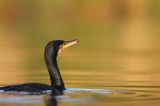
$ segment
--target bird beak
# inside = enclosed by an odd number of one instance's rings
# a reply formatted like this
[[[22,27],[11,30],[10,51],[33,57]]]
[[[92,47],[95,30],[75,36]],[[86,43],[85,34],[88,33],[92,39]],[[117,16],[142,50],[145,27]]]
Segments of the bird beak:
[[[60,53],[65,49],[69,47],[78,43],[79,43],[79,40],[78,39],[74,39],[76,40],[64,41],[64,42],[59,48],[58,54],[59,53]]]

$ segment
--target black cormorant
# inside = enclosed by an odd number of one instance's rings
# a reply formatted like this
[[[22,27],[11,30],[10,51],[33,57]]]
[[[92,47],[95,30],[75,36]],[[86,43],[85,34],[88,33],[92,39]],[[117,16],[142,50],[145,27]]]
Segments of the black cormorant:
[[[0,90],[1,90],[5,92],[23,92],[38,93],[42,93],[48,90],[52,90],[52,93],[55,94],[62,93],[65,88],[64,83],[59,70],[57,62],[57,57],[58,53],[59,53],[64,49],[70,46],[78,43],[79,42],[76,38],[76,40],[67,41],[59,40],[55,40],[51,41],[47,44],[45,48],[44,57],[47,67],[50,76],[51,84],[51,85],[44,84],[38,83],[26,83],[22,84],[12,85],[1,87],[0,86]]]

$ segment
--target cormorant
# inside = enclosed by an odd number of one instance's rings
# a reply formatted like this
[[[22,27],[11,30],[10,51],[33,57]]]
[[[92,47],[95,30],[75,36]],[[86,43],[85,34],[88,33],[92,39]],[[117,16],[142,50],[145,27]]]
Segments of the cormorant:
[[[57,55],[64,49],[70,46],[78,43],[79,42],[76,38],[76,40],[67,41],[59,40],[55,40],[51,41],[47,44],[45,48],[44,57],[49,74],[50,75],[51,85],[44,84],[38,83],[26,83],[22,84],[12,85],[1,87],[0,86],[0,90],[4,91],[5,92],[23,92],[38,93],[42,93],[48,90],[52,90],[52,94],[61,94],[65,88],[63,80],[58,67],[57,60]]]

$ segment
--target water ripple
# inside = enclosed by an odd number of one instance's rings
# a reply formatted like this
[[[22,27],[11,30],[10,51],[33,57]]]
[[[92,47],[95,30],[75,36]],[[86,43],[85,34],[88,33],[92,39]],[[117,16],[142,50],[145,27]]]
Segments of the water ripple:
[[[102,89],[88,88],[66,88],[65,92],[67,93],[71,93],[82,92],[88,92],[102,94],[108,94],[114,92],[119,91],[121,90],[114,90],[106,89]]]

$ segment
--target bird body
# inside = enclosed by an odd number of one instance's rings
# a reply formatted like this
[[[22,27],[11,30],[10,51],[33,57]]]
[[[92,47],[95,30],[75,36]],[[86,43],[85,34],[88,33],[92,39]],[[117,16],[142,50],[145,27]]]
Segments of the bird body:
[[[53,40],[48,43],[45,48],[44,57],[48,71],[50,77],[51,83],[51,85],[44,84],[38,83],[27,83],[14,85],[10,85],[2,87],[0,87],[0,90],[4,92],[22,92],[37,93],[43,93],[48,90],[52,90],[52,93],[55,94],[61,94],[65,88],[63,80],[58,67],[57,61],[57,57],[58,53],[59,53],[64,49],[68,47],[77,43],[78,43],[78,40],[65,41],[61,40]]]
[[[35,92],[40,93],[47,90],[52,90],[52,87],[50,85],[38,83],[25,83],[23,84],[11,85],[3,87],[0,88],[0,90],[3,90],[5,92],[16,91],[23,92],[21,91],[26,92]]]

